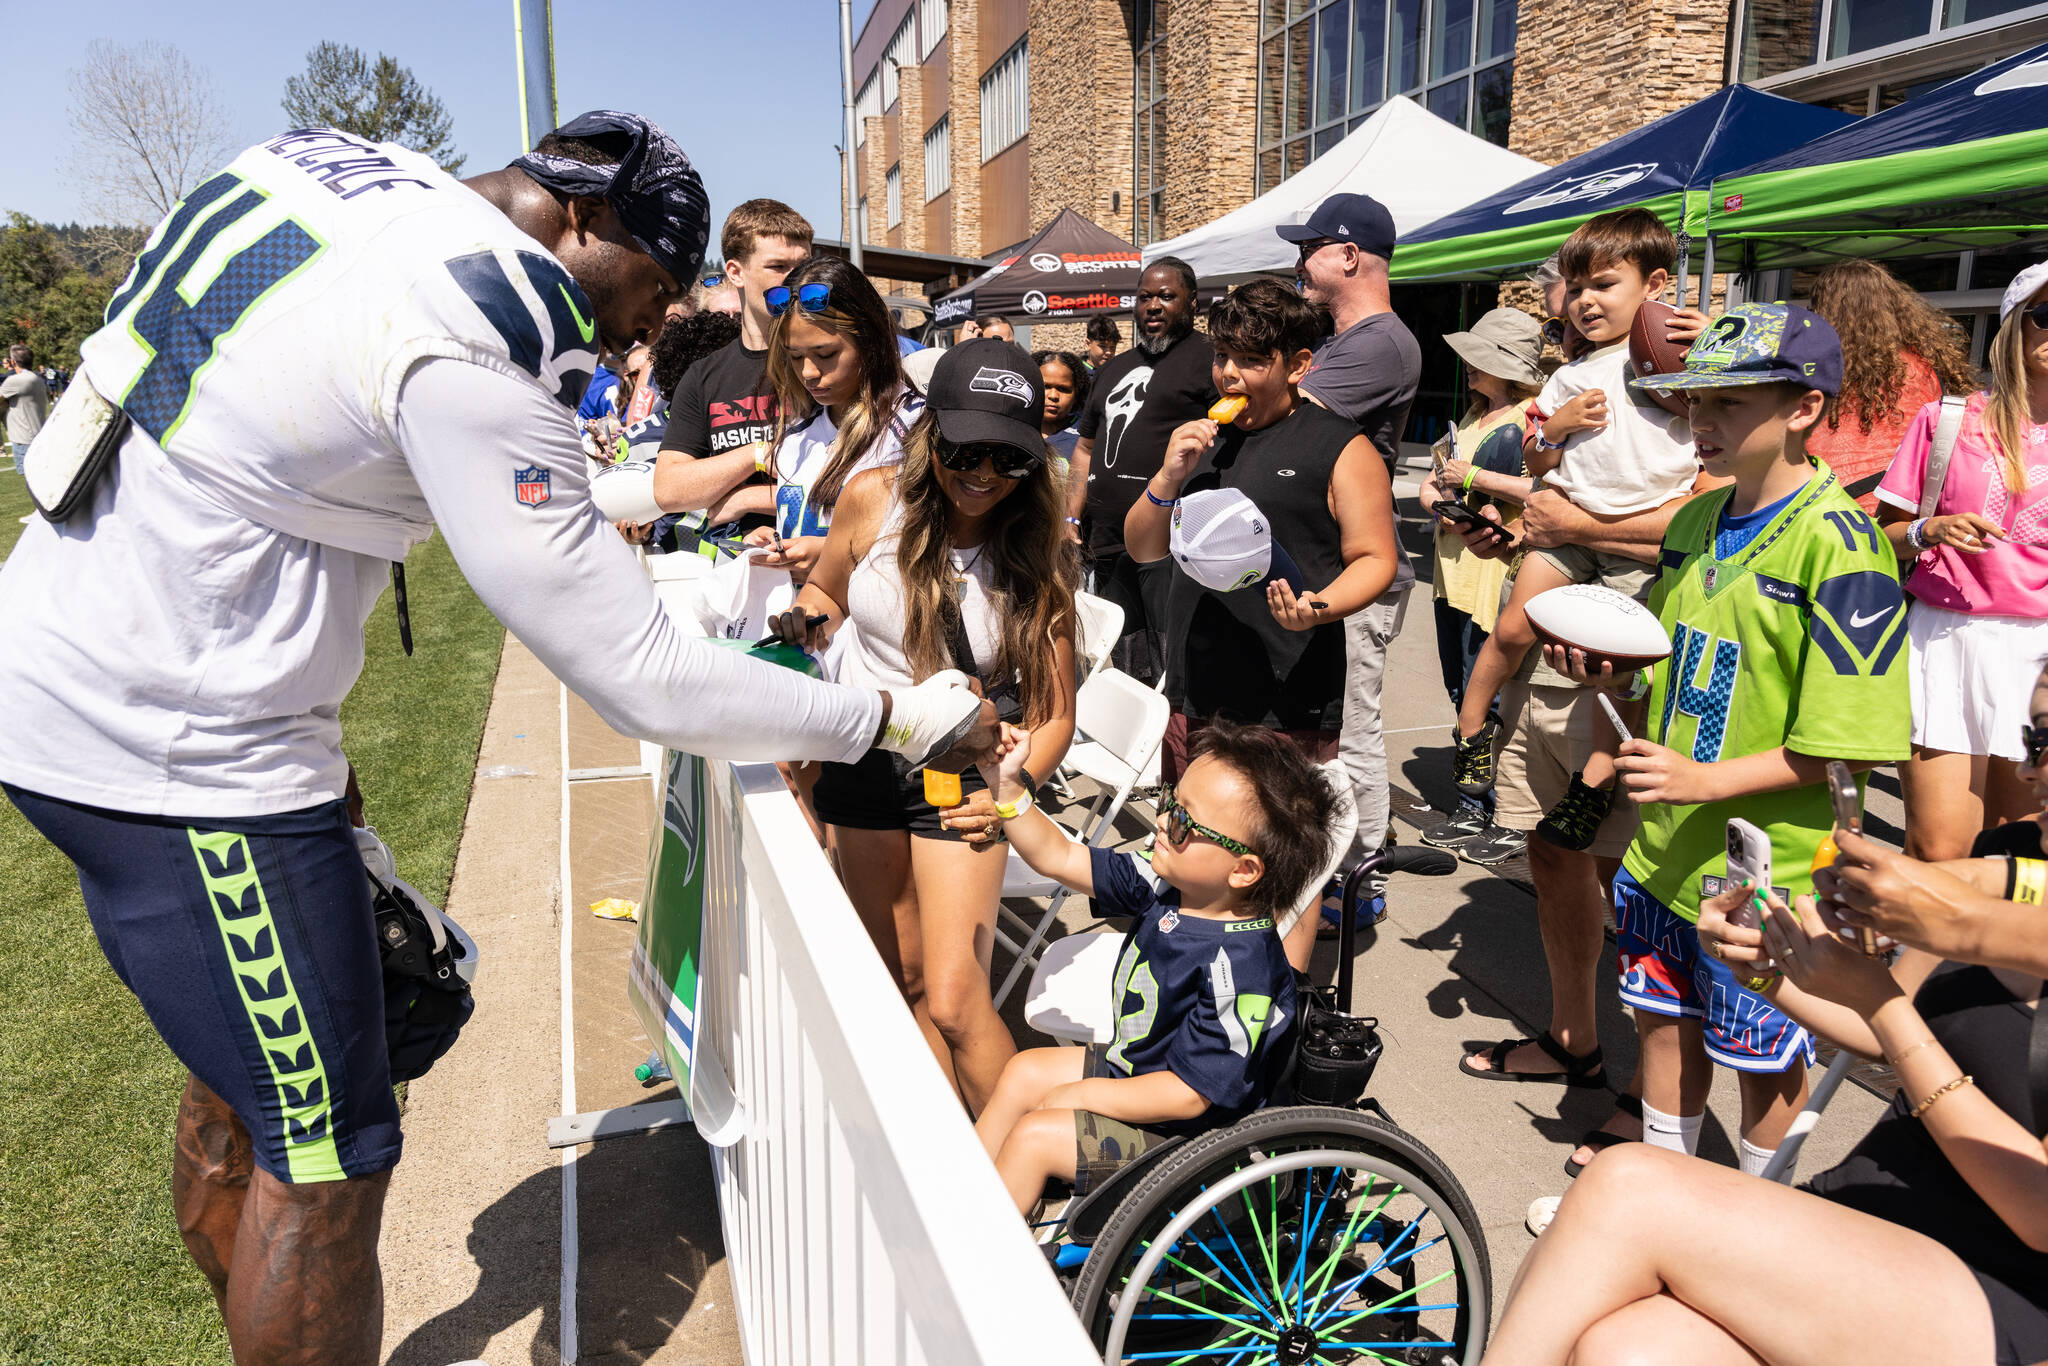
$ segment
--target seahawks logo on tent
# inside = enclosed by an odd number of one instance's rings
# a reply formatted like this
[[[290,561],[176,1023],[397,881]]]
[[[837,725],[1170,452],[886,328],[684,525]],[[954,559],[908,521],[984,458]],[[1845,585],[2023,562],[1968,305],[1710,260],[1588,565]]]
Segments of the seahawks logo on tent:
[[[1662,163],[1634,163],[1603,169],[1583,176],[1568,177],[1514,203],[1501,211],[1505,215],[1524,213],[1557,205],[1603,199],[1653,175]]]

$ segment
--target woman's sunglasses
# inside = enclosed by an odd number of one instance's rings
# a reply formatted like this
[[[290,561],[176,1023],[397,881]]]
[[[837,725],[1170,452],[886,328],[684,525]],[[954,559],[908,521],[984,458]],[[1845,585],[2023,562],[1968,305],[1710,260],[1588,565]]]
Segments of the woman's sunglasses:
[[[941,439],[936,442],[936,458],[946,469],[959,473],[971,473],[987,461],[992,465],[996,476],[1007,479],[1023,479],[1043,464],[1043,458],[1006,444],[995,442],[979,442],[956,444]]]
[[[1165,822],[1163,833],[1169,844],[1177,850],[1184,847],[1191,836],[1199,836],[1240,857],[1252,855],[1254,851],[1248,845],[1194,821],[1185,808],[1180,806],[1170,787],[1163,795],[1161,809]]]
[[[2048,303],[2043,303],[2024,310],[2025,316],[2037,329],[2048,330]]]
[[[795,303],[804,313],[817,314],[826,310],[832,286],[824,282],[813,282],[799,286],[793,291],[787,286],[773,286],[764,292],[763,301],[770,315],[778,318],[791,307],[793,293]]]
[[[2048,769],[2048,727],[2023,724],[2021,728],[2023,749],[2027,764],[2036,769]],[[2037,324],[2048,328],[2048,323]]]

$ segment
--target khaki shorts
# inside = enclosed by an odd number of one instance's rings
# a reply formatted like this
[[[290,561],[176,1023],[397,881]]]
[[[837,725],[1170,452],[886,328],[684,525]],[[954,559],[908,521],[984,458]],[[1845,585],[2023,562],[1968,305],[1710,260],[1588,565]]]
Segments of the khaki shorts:
[[[1545,686],[1509,681],[1500,693],[1501,738],[1496,760],[1495,823],[1507,828],[1532,833],[1545,815],[1566,793],[1573,773],[1582,771],[1594,751],[1617,739],[1591,688]],[[1621,857],[1640,823],[1637,807],[1624,794],[1620,794],[1587,852],[1598,857]]]
[[[1574,544],[1535,552],[1575,583],[1598,583],[1641,602],[1645,600],[1660,571],[1658,566],[1626,556],[1598,551]]]
[[[1084,1110],[1075,1110],[1077,1153],[1074,1193],[1077,1198],[1095,1189],[1149,1150],[1167,1141],[1171,1136],[1158,1130],[1136,1125]],[[1108,1065],[1106,1045],[1088,1045],[1084,1059],[1083,1078],[1120,1077],[1126,1074]]]

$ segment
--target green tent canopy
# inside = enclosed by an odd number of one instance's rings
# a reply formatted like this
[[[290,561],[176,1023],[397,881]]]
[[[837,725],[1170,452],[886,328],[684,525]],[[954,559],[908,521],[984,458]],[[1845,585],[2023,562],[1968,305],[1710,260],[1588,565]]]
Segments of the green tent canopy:
[[[1713,177],[1791,149],[1852,121],[1848,115],[1734,85],[1401,237],[1389,270],[1394,282],[1502,279],[1522,274],[1549,257],[1577,225],[1600,213],[1641,206],[1658,215],[1673,231],[1699,236],[1707,229],[1707,188]]]
[[[1782,154],[1714,179],[1708,197],[1707,229],[1726,268],[1764,269],[1821,264],[1845,257],[1890,257],[2048,242],[2048,43],[2023,52]]]

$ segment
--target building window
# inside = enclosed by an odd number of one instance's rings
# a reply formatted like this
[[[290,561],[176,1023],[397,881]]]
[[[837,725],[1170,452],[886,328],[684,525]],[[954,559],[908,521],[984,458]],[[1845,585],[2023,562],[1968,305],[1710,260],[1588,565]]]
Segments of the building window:
[[[925,192],[927,203],[950,190],[950,115],[943,116],[924,136],[923,145],[925,173]]]
[[[1136,113],[1134,148],[1133,242],[1141,247],[1166,235],[1163,208],[1166,161],[1163,148],[1166,114],[1166,77],[1165,12],[1166,0],[1137,0],[1136,18],[1138,42],[1136,60],[1134,106]]]
[[[869,204],[866,196],[862,196],[858,201],[856,215],[856,229],[859,241],[865,244],[871,241],[869,213]]]
[[[1263,193],[1326,152],[1391,96],[1404,94],[1451,123],[1499,145],[1507,145],[1518,0],[1261,0],[1257,191]]]
[[[899,67],[915,67],[913,21],[915,15],[907,14],[901,24],[892,36],[880,61],[881,91],[880,108],[884,110],[894,107],[899,99]]]
[[[1916,46],[1931,35],[1944,35],[1966,30],[1993,30],[2018,21],[2048,15],[2048,5],[2024,0],[1744,0],[1740,22],[1739,80],[1762,80],[1818,66],[1883,54]]]
[[[987,161],[1029,133],[1028,42],[1026,38],[1020,41],[997,61],[980,79],[982,161]]]
[[[865,146],[867,119],[882,114],[881,94],[878,71],[870,74],[856,97],[855,120],[856,124],[855,139],[856,146]]]
[[[947,31],[948,0],[919,0],[920,60],[928,59]]]
[[[889,168],[885,179],[886,197],[887,225],[892,228],[899,226],[902,221],[901,162]]]

